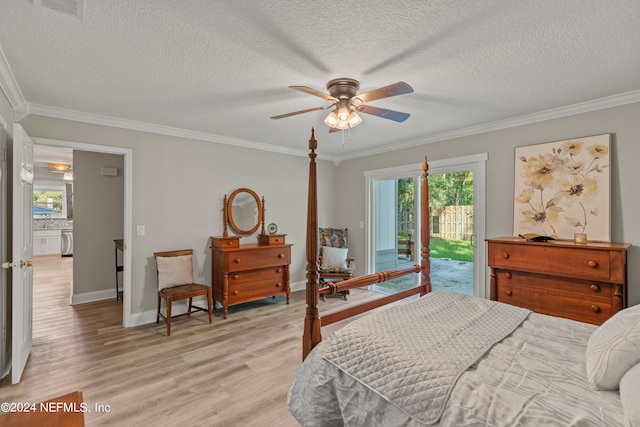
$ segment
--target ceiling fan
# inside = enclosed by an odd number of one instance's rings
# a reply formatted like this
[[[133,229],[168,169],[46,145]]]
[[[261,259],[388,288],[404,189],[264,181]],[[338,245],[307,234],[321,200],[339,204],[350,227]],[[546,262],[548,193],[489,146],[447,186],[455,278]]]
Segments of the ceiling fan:
[[[360,124],[362,121],[357,112],[373,115],[398,122],[402,122],[409,118],[410,114],[377,107],[365,104],[371,101],[414,92],[413,88],[405,82],[399,82],[372,90],[358,95],[359,81],[348,78],[338,78],[328,82],[326,86],[328,94],[306,86],[289,86],[290,88],[320,97],[333,103],[326,107],[316,107],[288,113],[271,117],[271,119],[278,119],[309,112],[335,107],[324,121],[329,127],[331,132],[351,128]]]

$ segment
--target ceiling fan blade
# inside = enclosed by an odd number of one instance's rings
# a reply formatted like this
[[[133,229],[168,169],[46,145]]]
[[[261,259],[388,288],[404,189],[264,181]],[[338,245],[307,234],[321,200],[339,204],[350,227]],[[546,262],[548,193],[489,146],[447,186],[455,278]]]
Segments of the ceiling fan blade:
[[[402,122],[409,118],[410,114],[387,109],[366,105],[362,105],[357,108],[357,112],[360,112],[380,117],[398,122]]]
[[[306,86],[289,86],[290,88],[304,92],[309,94],[314,95],[319,97],[333,102],[337,102],[337,99],[328,94]]]
[[[332,133],[341,131],[343,129],[333,128],[329,128],[329,133]]]
[[[357,95],[356,98],[362,99],[362,103],[366,103],[374,100],[400,95],[414,92],[413,91],[413,88],[408,84],[404,82],[398,82],[393,84],[382,87]]]
[[[271,119],[278,119],[285,118],[291,116],[319,110],[325,109],[327,107],[315,107],[307,109],[306,109],[279,115],[276,116],[272,116]]]

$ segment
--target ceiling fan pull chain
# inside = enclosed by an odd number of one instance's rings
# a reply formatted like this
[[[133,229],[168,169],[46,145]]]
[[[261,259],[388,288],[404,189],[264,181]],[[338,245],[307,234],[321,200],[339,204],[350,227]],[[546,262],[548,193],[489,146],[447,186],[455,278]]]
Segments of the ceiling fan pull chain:
[[[345,131],[343,128],[342,133],[342,147],[344,150],[345,142]]]

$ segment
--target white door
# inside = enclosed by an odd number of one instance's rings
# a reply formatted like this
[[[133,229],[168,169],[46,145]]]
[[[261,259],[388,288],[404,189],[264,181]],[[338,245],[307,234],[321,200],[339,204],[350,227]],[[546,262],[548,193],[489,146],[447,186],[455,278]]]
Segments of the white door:
[[[32,227],[33,211],[33,142],[20,125],[14,123],[13,144],[13,203],[12,282],[12,385],[19,382],[32,348],[32,318],[33,284],[32,265],[33,243]]]

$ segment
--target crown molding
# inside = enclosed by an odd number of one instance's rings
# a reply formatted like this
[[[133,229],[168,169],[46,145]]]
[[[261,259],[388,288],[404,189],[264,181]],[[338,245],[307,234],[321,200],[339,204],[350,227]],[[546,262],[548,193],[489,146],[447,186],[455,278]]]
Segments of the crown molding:
[[[364,157],[417,146],[494,131],[550,120],[604,109],[633,103],[640,102],[640,89],[620,94],[575,104],[510,118],[435,134],[374,149],[352,153],[340,157],[338,162],[351,159]]]
[[[29,103],[28,106],[28,114],[38,115],[93,124],[139,131],[183,138],[224,144],[259,150],[304,157],[308,156],[308,152],[305,150],[294,149],[252,141],[212,134],[141,122],[83,112]],[[333,160],[333,158],[328,156],[324,156],[324,160]]]
[[[0,88],[5,94],[14,112],[22,113],[26,108],[26,102],[6,58],[1,46],[0,47]]]

